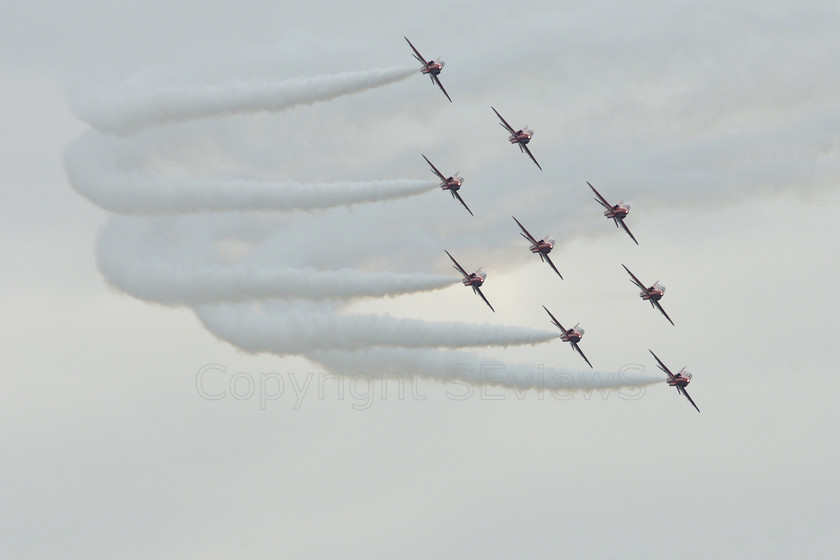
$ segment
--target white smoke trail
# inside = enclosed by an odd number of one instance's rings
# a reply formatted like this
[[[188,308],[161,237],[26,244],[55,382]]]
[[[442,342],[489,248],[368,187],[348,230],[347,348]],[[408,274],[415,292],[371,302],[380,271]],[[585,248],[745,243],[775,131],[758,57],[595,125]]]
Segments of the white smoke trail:
[[[232,212],[312,210],[409,196],[437,188],[436,182],[406,180],[305,184],[293,182],[261,182],[235,178],[185,178],[145,169],[155,153],[144,153],[143,141],[156,139],[137,136],[120,144],[111,138],[89,134],[67,147],[66,172],[77,191],[107,210],[139,217],[114,218],[100,231],[96,252],[100,270],[111,284],[136,297],[161,304],[191,306],[208,331],[246,351],[306,355],[351,376],[368,370],[372,361],[387,360],[402,367],[413,367],[423,375],[442,380],[456,367],[460,380],[520,387],[532,382],[526,366],[513,366],[510,381],[488,381],[464,369],[463,364],[495,364],[468,354],[439,351],[443,348],[533,345],[557,338],[557,332],[515,327],[427,321],[389,316],[342,313],[345,302],[354,298],[398,295],[443,288],[458,282],[459,277],[385,272],[364,272],[351,268],[332,270],[288,266],[270,251],[257,251],[265,239],[275,239],[285,220],[263,221]],[[115,89],[76,104],[77,112],[96,127],[116,134],[128,134],[150,126],[239,112],[280,111],[295,105],[313,103],[391,83],[411,75],[417,70],[391,69],[275,81],[167,87],[130,79]],[[245,251],[231,263],[220,253],[220,243],[230,240]],[[597,376],[580,373],[565,386],[592,387]],[[324,251],[325,246],[302,239],[302,254]],[[619,383],[639,385],[642,381],[624,379]]]
[[[102,208],[113,212],[125,214],[179,214],[188,212],[320,210],[338,206],[398,199],[417,195],[437,189],[438,183],[418,180],[384,180],[360,182],[304,183],[292,182],[264,182],[236,179],[196,180],[172,180],[168,188],[160,178],[131,173],[122,177],[124,183],[112,182],[110,190],[102,183],[74,183],[80,193]]]
[[[297,301],[281,301],[262,306],[236,305],[201,306],[194,309],[207,329],[238,347],[249,352],[270,352],[281,355],[292,354],[307,354],[315,350],[354,350],[378,346],[409,348],[448,348],[521,345],[545,342],[558,337],[557,331],[539,331],[520,327],[483,325],[452,322],[430,322],[379,315],[339,314],[336,306]]]
[[[190,305],[227,301],[247,301],[271,298],[343,299],[357,297],[374,297],[404,294],[440,289],[458,282],[458,278],[419,273],[401,274],[389,272],[365,272],[349,269],[319,271],[313,268],[289,268],[249,262],[225,264],[213,258],[205,244],[213,242],[194,235],[189,230],[193,225],[170,220],[152,221],[122,218],[111,220],[100,232],[97,245],[97,260],[101,271],[110,284],[137,298],[170,305]],[[198,222],[196,226],[212,229],[211,224]]]
[[[341,96],[364,91],[399,81],[417,73],[416,68],[390,68],[286,79],[171,86],[163,85],[157,86],[139,85],[128,79],[113,88],[101,90],[95,94],[72,100],[74,110],[79,117],[98,129],[121,135],[127,135],[147,127],[213,116],[264,111],[282,111],[296,106],[331,100]]]
[[[265,211],[319,210],[338,206],[397,199],[418,195],[438,188],[438,182],[415,180],[388,180],[320,183],[270,182],[239,179],[212,179],[208,180],[186,179],[166,179],[133,171],[108,176],[84,177],[80,171],[79,160],[72,160],[67,166],[69,179],[77,191],[101,208],[117,213],[134,215],[177,214],[192,212]]]
[[[438,181],[396,179],[371,181],[314,183],[258,181],[232,178],[189,179],[156,175],[125,166],[117,160],[116,147],[105,137],[84,135],[68,146],[65,155],[65,168],[71,184],[79,193],[101,208],[117,213],[134,215],[177,214],[188,212],[265,211],[318,210],[344,205],[397,199],[421,194],[438,188]]]
[[[407,377],[420,376],[446,382],[456,381],[482,385],[489,384],[518,389],[540,389],[566,391],[641,387],[666,381],[662,376],[630,371],[610,372],[595,370],[576,370],[542,365],[510,364],[464,352],[447,351],[443,352],[403,349],[374,348],[358,352],[334,350],[319,350],[308,352],[307,356],[333,373],[355,376],[400,376]]]

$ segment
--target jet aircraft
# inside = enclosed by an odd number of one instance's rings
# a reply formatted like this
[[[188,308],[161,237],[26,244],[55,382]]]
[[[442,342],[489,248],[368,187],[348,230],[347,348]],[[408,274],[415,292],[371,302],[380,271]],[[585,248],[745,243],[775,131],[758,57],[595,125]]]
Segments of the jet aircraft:
[[[514,216],[513,218],[519,226],[522,231],[520,235],[530,242],[530,252],[540,255],[541,261],[548,262],[548,263],[561,279],[563,278],[550,258],[548,254],[551,252],[556,242],[547,235],[539,241],[534,238]]]
[[[480,268],[475,273],[467,273],[463,267],[455,260],[449,252],[445,250],[446,253],[454,264],[454,268],[460,272],[465,277],[461,280],[463,284],[472,288],[474,292],[479,295],[493,312],[495,312],[492,306],[482,292],[480,288],[486,279],[487,275],[486,273],[482,272]]]
[[[509,141],[513,144],[518,144],[521,151],[527,153],[528,155],[541,171],[542,168],[533,155],[527,146],[535,132],[526,125],[523,129],[514,130],[496,110],[491,105],[491,108],[500,120],[499,124],[509,132]]]
[[[624,222],[624,220],[629,212],[631,207],[629,203],[625,203],[622,199],[618,204],[612,205],[587,181],[587,183],[598,198],[594,199],[605,208],[604,216],[609,219],[613,219],[617,227],[621,226],[631,238],[638,246],[638,242]]]
[[[550,317],[553,324],[562,331],[561,341],[570,343],[573,350],[577,351],[586,362],[592,369],[592,365],[583,353],[578,344],[585,332],[583,328],[579,327],[579,323],[570,329],[566,330],[544,305],[543,307]]]
[[[464,180],[463,177],[459,176],[457,170],[454,176],[446,177],[428,160],[425,155],[421,154],[422,156],[430,166],[433,173],[438,176],[441,181],[440,188],[443,190],[448,190],[454,198],[456,198],[465,208],[472,216],[473,214],[470,209],[460,196],[458,192]]]
[[[413,55],[423,66],[420,73],[429,75],[432,82],[438,86],[450,102],[452,102],[451,98],[444,88],[438,77],[442,70],[445,64],[439,57],[437,60],[430,60],[426,61],[424,58],[409,40],[404,36],[405,39],[408,43],[413,51]]]
[[[660,301],[666,291],[666,287],[657,281],[651,287],[646,287],[626,266],[622,264],[623,267],[631,277],[631,282],[641,289],[640,297],[650,302],[652,306],[659,310],[672,325],[675,325],[668,315],[662,307]]]
[[[690,397],[685,388],[690,382],[692,378],[692,374],[685,371],[685,367],[680,370],[677,374],[673,374],[651,350],[649,350],[658,363],[658,367],[668,375],[667,385],[676,387],[679,393],[685,396],[692,405],[700,413],[699,409],[691,397]]]

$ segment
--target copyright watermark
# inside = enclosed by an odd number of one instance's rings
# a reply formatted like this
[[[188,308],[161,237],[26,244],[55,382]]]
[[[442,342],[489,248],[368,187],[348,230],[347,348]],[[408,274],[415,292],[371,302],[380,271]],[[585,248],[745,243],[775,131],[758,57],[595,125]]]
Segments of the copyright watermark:
[[[455,364],[448,368],[443,376],[423,377],[412,371],[396,373],[384,364],[379,374],[344,375],[322,372],[294,373],[234,371],[222,364],[204,364],[195,374],[195,388],[199,397],[208,401],[230,400],[255,402],[261,411],[271,406],[284,406],[296,411],[301,409],[307,401],[316,400],[348,401],[354,410],[367,410],[378,401],[403,400],[424,401],[435,390],[447,400],[460,401],[475,399],[490,401],[533,399],[567,401],[575,398],[637,400],[644,396],[647,383],[634,376],[645,372],[641,364],[626,364],[616,372],[548,371],[540,364],[532,372],[510,371],[502,364],[483,365]],[[425,381],[444,381],[445,384],[421,383]]]

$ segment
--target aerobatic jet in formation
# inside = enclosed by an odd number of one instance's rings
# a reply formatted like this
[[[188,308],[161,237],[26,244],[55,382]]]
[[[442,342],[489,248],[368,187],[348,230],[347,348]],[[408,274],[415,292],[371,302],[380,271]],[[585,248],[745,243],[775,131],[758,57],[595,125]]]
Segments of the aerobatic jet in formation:
[[[672,325],[675,325],[668,315],[662,307],[660,301],[666,291],[666,287],[657,281],[649,287],[645,286],[626,266],[622,264],[623,267],[631,277],[631,282],[641,289],[640,297],[650,302],[652,306],[659,310]]]
[[[460,272],[465,277],[461,280],[463,284],[472,288],[474,292],[479,295],[493,312],[495,312],[492,306],[482,292],[480,288],[486,279],[487,275],[486,273],[482,272],[480,268],[475,273],[467,273],[463,267],[455,260],[449,252],[445,250],[446,253],[454,264],[454,268]]]
[[[587,183],[598,198],[594,199],[605,208],[604,216],[609,219],[613,219],[617,227],[621,226],[631,238],[638,246],[638,242],[624,222],[625,219],[630,210],[630,204],[626,203],[622,200],[618,204],[612,205],[587,181]]]
[[[552,250],[556,242],[547,235],[542,240],[536,240],[514,216],[513,218],[519,226],[521,230],[520,235],[530,242],[530,252],[540,255],[541,261],[548,262],[548,263],[561,279],[563,278],[548,255]]]
[[[463,177],[459,176],[457,170],[454,176],[446,177],[428,160],[425,155],[421,154],[422,156],[430,166],[433,173],[438,176],[441,181],[440,188],[443,190],[448,190],[454,198],[456,198],[465,208],[472,216],[473,214],[470,209],[460,196],[458,192],[464,180]]]
[[[543,307],[550,317],[552,323],[563,333],[560,340],[570,343],[573,350],[577,351],[590,367],[593,367],[580,348],[578,344],[585,332],[583,328],[579,327],[579,323],[570,329],[566,330],[544,305]]]
[[[695,409],[700,413],[699,409],[691,397],[690,397],[685,388],[690,382],[692,378],[692,374],[685,371],[685,366],[677,374],[673,374],[651,350],[649,350],[658,363],[658,367],[669,376],[667,382],[669,386],[676,387],[679,393],[685,396]]]
[[[438,86],[450,102],[452,102],[451,98],[444,88],[438,77],[442,70],[445,64],[439,57],[437,60],[430,60],[426,61],[424,58],[409,40],[404,36],[405,39],[408,43],[413,51],[413,55],[423,66],[420,73],[429,75],[432,82]]]
[[[491,105],[491,108],[500,120],[499,124],[509,132],[509,141],[513,144],[518,144],[521,151],[527,153],[528,155],[541,171],[541,167],[527,146],[535,132],[526,126],[522,129],[514,130],[496,110]]]

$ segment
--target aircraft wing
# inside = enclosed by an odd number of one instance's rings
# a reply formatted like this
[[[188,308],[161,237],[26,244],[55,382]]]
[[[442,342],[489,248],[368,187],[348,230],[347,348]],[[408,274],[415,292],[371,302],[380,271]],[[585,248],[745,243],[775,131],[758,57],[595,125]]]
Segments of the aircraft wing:
[[[422,56],[419,52],[408,39],[404,35],[404,39],[407,41],[414,53],[415,58],[420,62],[425,65],[426,63],[425,59]]]
[[[687,392],[684,387],[682,388],[678,387],[681,391],[682,393],[694,407],[698,412],[699,414],[699,409],[693,400]]]
[[[600,204],[607,210],[611,211],[613,208],[607,200],[587,181],[587,183],[595,194],[597,198],[595,200]]]
[[[431,171],[438,176],[441,180],[445,182],[447,180],[446,179],[443,175],[428,159],[425,155],[421,154],[421,155],[431,167]]]
[[[527,145],[521,144],[520,144],[524,150],[529,156],[541,171],[543,169],[542,168],[533,155]]]
[[[626,225],[623,219],[619,219],[616,221],[620,222],[621,227],[622,227],[638,246],[638,242],[634,236]]]
[[[492,306],[484,295],[479,286],[473,286],[475,291],[484,301],[490,308],[494,313],[495,311]]]
[[[670,379],[675,380],[676,380],[676,378],[670,371],[661,361],[651,350],[648,351],[651,353],[658,363],[659,368],[668,375]]]
[[[593,367],[580,348],[576,343],[572,343],[573,348],[579,353],[590,367],[594,369]]]
[[[557,327],[565,334],[567,333],[567,332],[548,309],[544,306],[543,307],[546,312],[547,312],[550,317],[553,324]]]
[[[524,234],[523,236],[534,244],[538,244],[538,242],[522,225],[516,218],[512,216],[512,217],[516,222],[519,226]]]
[[[673,322],[665,311],[662,307],[659,301],[652,301],[653,305],[661,312],[672,325],[673,326],[675,326]]]
[[[471,216],[474,215],[467,205],[460,196],[457,191],[451,190],[449,191],[452,193],[453,197],[457,198],[458,200],[465,208],[471,215]]]
[[[515,134],[515,131],[491,105],[491,108],[497,116],[501,121],[501,125],[511,134]]]
[[[543,254],[542,256],[546,259],[548,263],[561,279],[563,279],[563,278],[554,264],[551,260],[548,254]]]
[[[622,264],[623,267],[628,273],[631,277],[632,278],[631,282],[635,284],[637,286],[642,290],[646,292],[649,290],[647,288],[626,266]]]
[[[454,264],[454,268],[457,270],[462,273],[462,274],[465,278],[469,278],[469,274],[461,267],[448,251],[445,250],[446,254],[447,254]]]
[[[436,83],[441,90],[450,102],[452,102],[452,101],[449,95],[446,91],[444,87],[437,76],[435,75],[431,75],[433,82]]]

